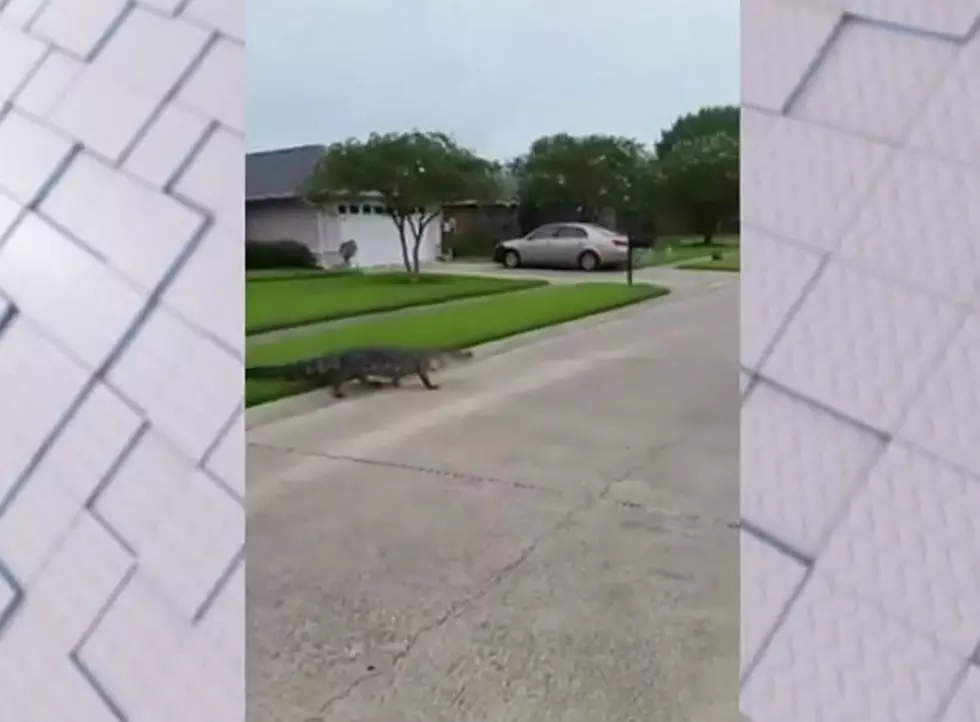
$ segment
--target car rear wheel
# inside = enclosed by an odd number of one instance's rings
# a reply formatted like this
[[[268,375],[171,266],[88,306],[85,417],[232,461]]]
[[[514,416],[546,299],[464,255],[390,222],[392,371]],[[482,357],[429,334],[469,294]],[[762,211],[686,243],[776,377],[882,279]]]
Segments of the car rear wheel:
[[[581,271],[595,271],[599,266],[600,260],[597,254],[591,251],[584,251],[578,258],[578,266]]]
[[[503,265],[508,268],[514,269],[519,267],[521,263],[520,255],[515,250],[507,250],[503,256]]]

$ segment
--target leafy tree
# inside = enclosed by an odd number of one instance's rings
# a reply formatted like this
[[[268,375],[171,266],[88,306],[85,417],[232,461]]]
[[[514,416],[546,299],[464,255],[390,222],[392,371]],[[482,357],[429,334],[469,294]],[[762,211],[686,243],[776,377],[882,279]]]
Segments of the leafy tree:
[[[617,216],[634,243],[645,246],[653,244],[656,231],[654,220],[663,209],[664,199],[662,191],[662,172],[659,162],[648,154],[639,159],[625,178],[619,202],[616,207]]]
[[[695,112],[684,115],[678,118],[671,127],[663,131],[660,138],[655,147],[657,157],[663,159],[681,142],[719,133],[724,133],[736,139],[739,137],[739,107],[732,105],[724,106],[707,106]]]
[[[663,199],[682,214],[694,230],[701,235],[706,244],[711,242],[721,222],[734,217],[739,208],[739,143],[737,138],[723,132],[679,142],[659,164],[659,184]]]
[[[566,134],[541,137],[531,145],[528,153],[515,161],[510,169],[517,183],[522,204],[556,210],[584,221],[600,221],[605,213],[619,208],[624,194],[637,167],[645,159],[646,154],[641,144],[631,139],[598,135],[579,137]]]
[[[412,131],[407,133],[372,134],[366,141],[351,139],[331,146],[306,183],[304,195],[307,201],[318,207],[361,197],[365,194],[378,193],[385,204],[387,213],[397,228],[404,266],[409,273],[418,274],[420,247],[427,227],[439,214],[444,204],[461,201],[491,199],[498,189],[498,170],[495,165],[460,146],[448,135],[437,132]]]

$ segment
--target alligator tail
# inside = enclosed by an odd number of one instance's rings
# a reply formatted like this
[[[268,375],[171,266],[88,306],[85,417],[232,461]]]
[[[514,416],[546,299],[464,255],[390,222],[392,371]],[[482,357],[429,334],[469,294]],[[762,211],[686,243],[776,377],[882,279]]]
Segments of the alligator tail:
[[[245,379],[268,380],[280,380],[289,381],[306,379],[320,375],[324,373],[323,365],[319,359],[299,361],[281,365],[258,366],[245,369]]]

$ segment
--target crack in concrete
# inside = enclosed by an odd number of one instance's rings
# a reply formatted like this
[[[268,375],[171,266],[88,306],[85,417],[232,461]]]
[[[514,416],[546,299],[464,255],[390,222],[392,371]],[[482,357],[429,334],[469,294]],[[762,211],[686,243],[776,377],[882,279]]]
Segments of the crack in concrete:
[[[451,479],[472,485],[488,484],[538,493],[564,499],[568,493],[559,489],[519,481],[426,466],[415,465],[401,462],[306,450],[257,442],[249,442],[248,446],[294,455],[389,469],[414,472],[431,476]],[[609,498],[612,489],[630,478],[644,463],[630,465],[625,473],[616,475],[614,480],[606,485],[597,500],[606,501],[624,510],[652,511],[644,502],[623,499]],[[675,442],[671,441],[659,444],[643,453],[655,455]],[[724,524],[728,529],[739,530],[739,523],[718,519],[712,519],[713,524]]]
[[[378,467],[404,471],[412,471],[428,475],[454,479],[472,484],[486,483],[542,493],[560,497],[565,495],[560,490],[519,481],[436,468],[419,466],[395,461],[389,461],[325,452],[312,451],[255,442],[249,442],[249,446],[300,456],[321,458],[332,461],[348,462],[353,464]]]
[[[606,483],[600,492],[568,510],[559,520],[531,542],[510,562],[494,572],[484,584],[472,594],[449,606],[447,610],[431,623],[423,626],[409,638],[404,648],[392,656],[390,668],[385,674],[392,675],[403,660],[408,657],[420,641],[429,633],[437,631],[453,620],[459,618],[477,602],[485,597],[496,588],[508,577],[512,575],[532,556],[539,546],[558,532],[568,527],[575,517],[597,507],[608,495],[613,486],[632,475],[640,466],[635,464],[624,474]],[[349,698],[363,683],[379,675],[375,673],[368,673],[360,676],[335,695],[329,698],[317,712],[318,717],[323,718],[338,704]]]
[[[642,452],[642,460],[637,459],[603,485],[598,493],[590,495],[582,502],[571,507],[559,520],[520,551],[514,559],[498,569],[473,593],[449,605],[444,612],[431,622],[421,627],[407,639],[402,649],[392,654],[386,671],[374,670],[361,674],[324,702],[313,718],[319,722],[325,719],[336,706],[349,698],[366,682],[382,675],[394,675],[398,667],[414,650],[426,636],[443,628],[451,621],[458,619],[520,569],[542,544],[559,532],[569,527],[578,516],[596,508],[608,499],[614,487],[635,475],[653,455],[670,446],[674,441],[666,441]],[[384,468],[410,471],[472,483],[488,483],[529,491],[540,492],[561,498],[567,495],[560,490],[511,480],[389,461],[326,452],[312,451],[250,441],[249,446],[296,455]],[[632,504],[611,499],[618,507],[633,508]],[[460,694],[466,689],[464,681]]]
[[[414,634],[409,637],[403,649],[392,656],[390,668],[387,674],[393,674],[398,666],[427,634],[437,631],[453,620],[458,618],[472,605],[486,596],[509,576],[522,566],[543,541],[562,528],[580,508],[576,507],[564,515],[562,519],[533,541],[520,552],[516,558],[493,573],[488,580],[472,594],[452,604],[438,617],[432,622],[423,626]],[[321,716],[328,714],[332,708],[352,695],[363,683],[377,675],[372,673],[362,675],[350,683],[340,692],[327,700],[317,714]]]

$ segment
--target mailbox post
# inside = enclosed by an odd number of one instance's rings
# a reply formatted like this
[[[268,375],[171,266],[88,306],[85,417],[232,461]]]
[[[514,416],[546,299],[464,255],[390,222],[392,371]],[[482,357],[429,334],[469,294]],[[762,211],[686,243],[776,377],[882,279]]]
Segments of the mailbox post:
[[[627,278],[627,285],[632,286],[633,284],[633,277],[634,245],[633,234],[631,233],[627,235],[627,264],[626,268]]]

